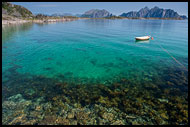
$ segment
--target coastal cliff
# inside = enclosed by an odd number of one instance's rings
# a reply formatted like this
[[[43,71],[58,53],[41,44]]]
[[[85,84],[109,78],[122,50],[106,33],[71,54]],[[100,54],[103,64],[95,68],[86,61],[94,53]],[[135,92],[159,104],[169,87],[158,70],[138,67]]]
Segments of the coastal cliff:
[[[2,18],[6,20],[7,19],[15,19],[15,18],[19,19],[23,19],[27,18],[30,19],[34,18],[34,14],[33,16],[32,12],[25,8],[19,5],[15,5],[8,2],[2,2]]]

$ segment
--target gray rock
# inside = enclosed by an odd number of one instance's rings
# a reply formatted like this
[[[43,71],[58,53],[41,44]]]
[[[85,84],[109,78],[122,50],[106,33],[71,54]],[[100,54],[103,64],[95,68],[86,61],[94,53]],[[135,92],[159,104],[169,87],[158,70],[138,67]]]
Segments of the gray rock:
[[[105,9],[101,10],[97,9],[92,9],[86,12],[82,15],[80,16],[82,17],[93,18],[97,18],[110,17],[113,15],[106,10]]]
[[[74,112],[69,112],[67,116],[68,119],[70,119],[74,118]]]
[[[19,5],[15,5],[9,2],[2,2],[2,14],[11,16],[19,18],[23,18],[34,17],[34,14],[33,16],[32,12],[25,8]]]
[[[17,94],[17,95],[12,96],[7,99],[10,101],[16,102],[20,102],[24,101],[24,100],[21,94]]]
[[[157,99],[161,102],[163,102],[168,103],[168,99]]]

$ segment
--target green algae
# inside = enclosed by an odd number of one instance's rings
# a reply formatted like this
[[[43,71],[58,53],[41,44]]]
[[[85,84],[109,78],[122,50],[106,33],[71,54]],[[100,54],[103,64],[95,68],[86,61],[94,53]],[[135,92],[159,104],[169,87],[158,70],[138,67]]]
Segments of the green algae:
[[[3,82],[3,124],[28,124],[35,125],[33,124],[44,125],[76,125],[109,124],[109,125],[113,124],[138,125],[138,124],[143,125],[149,124],[150,125],[161,125],[165,124],[180,125],[184,125],[188,124],[188,107],[187,94],[186,92],[188,80],[185,74],[177,80],[178,84],[174,81],[165,77],[153,80],[160,80],[158,83],[156,82],[145,81],[140,83],[121,77],[118,81],[108,85],[98,84],[84,84],[79,82],[73,83],[63,82],[59,82],[56,80],[42,76],[30,76],[17,73],[15,76],[15,80],[11,81],[11,89],[6,84],[10,81]],[[170,82],[175,82],[174,84],[165,86],[166,79]],[[172,90],[180,92],[180,94],[172,94]],[[179,70],[178,73],[172,74],[175,75],[183,74]],[[174,71],[168,70],[169,74]],[[18,115],[22,112],[23,116]],[[82,110],[84,109],[89,111],[87,112]],[[183,84],[180,84],[182,80]],[[50,116],[47,114],[53,114]]]

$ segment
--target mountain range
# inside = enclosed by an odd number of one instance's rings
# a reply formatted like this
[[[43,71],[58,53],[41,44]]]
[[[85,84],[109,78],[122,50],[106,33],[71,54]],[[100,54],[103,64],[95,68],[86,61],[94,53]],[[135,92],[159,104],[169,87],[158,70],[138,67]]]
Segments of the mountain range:
[[[155,7],[150,9],[147,7],[145,7],[141,9],[137,12],[138,11],[129,11],[131,12],[121,14],[120,16],[123,17],[138,18],[136,17],[141,18],[179,18],[186,19],[188,18],[184,15],[180,15],[176,12],[174,10],[168,9],[163,9],[156,6]]]
[[[119,15],[120,17],[135,18],[173,18],[186,19],[188,18],[184,15],[179,15],[178,13],[171,9],[163,9],[156,6],[155,7],[150,9],[147,7],[145,7],[141,9],[138,11],[131,11],[127,13],[123,13],[120,15]],[[86,12],[82,15],[81,16],[81,17],[94,18],[101,18],[114,16],[111,13],[104,9],[102,10],[97,9],[93,9],[91,10],[90,10]]]
[[[99,18],[110,17],[113,15],[111,13],[104,9],[102,10],[96,9],[92,9],[88,11],[81,15],[81,17],[92,18]]]
[[[145,7],[141,9],[138,11],[131,11],[126,13],[122,13],[119,17],[136,18],[171,18],[182,19],[186,19],[188,18],[184,15],[179,15],[178,13],[171,9],[165,9],[155,6],[155,7],[150,9],[147,7]],[[10,16],[18,18],[32,18],[36,16],[32,13],[32,12],[25,8],[19,5],[15,5],[9,2],[2,2],[2,15],[3,19],[5,19]],[[75,15],[68,13],[56,13],[49,16],[61,17],[66,16],[71,16],[89,18],[101,18],[118,17],[116,16],[115,16],[106,10],[105,9],[99,10],[101,9],[92,9],[88,11],[87,11],[83,14],[75,14]]]

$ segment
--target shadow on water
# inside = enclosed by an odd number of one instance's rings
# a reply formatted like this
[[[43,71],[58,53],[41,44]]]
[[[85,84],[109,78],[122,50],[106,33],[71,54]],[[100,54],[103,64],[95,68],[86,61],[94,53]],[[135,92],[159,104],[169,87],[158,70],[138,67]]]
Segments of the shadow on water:
[[[18,32],[21,33],[19,32],[24,32],[28,31],[32,28],[33,24],[31,23],[24,23],[22,24],[16,24],[6,25],[2,27],[2,42],[4,42],[8,40]]]
[[[144,43],[150,43],[150,40],[135,40],[136,45],[137,44],[141,43],[139,44]]]

